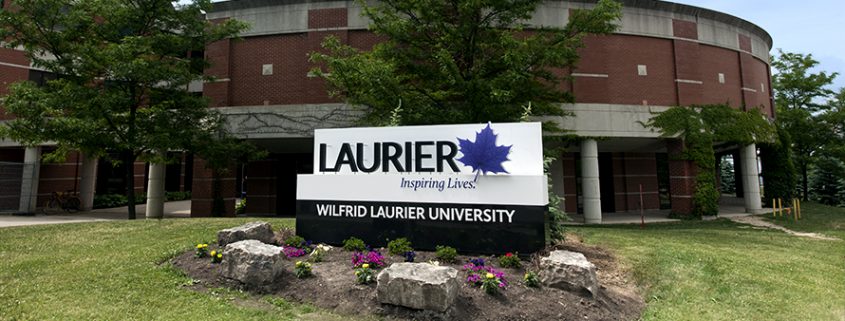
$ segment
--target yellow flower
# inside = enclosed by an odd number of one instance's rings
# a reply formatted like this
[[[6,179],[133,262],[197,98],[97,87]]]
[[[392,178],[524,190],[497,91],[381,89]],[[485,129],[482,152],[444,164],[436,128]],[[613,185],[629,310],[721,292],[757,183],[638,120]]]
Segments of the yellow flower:
[[[217,254],[217,258],[222,258],[222,254]]]
[[[197,248],[199,249],[203,248],[202,244],[197,244]]]
[[[217,251],[213,250],[210,252],[211,256],[216,256],[216,252]]]
[[[207,248],[208,246],[208,244],[203,244],[203,248]]]
[[[495,275],[491,273],[487,273],[486,276],[487,279],[491,279],[495,278]]]
[[[362,268],[367,269],[369,268],[369,264],[366,264],[366,263],[362,265]]]
[[[295,264],[296,267],[298,267],[302,266],[302,261],[297,261]]]

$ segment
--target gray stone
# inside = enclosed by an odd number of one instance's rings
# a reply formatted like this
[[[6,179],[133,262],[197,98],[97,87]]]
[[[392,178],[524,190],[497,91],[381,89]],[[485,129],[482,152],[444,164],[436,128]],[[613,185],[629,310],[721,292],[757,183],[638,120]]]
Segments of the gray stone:
[[[223,249],[222,276],[226,278],[239,281],[244,284],[252,286],[258,286],[269,285],[282,275],[285,269],[285,257],[281,247],[266,244],[256,240],[245,240],[229,244]]]
[[[594,297],[598,289],[598,284],[595,265],[588,261],[582,253],[560,250],[550,252],[549,256],[541,257],[538,275],[542,285],[572,291],[585,291]]]
[[[218,231],[218,244],[222,246],[232,243],[244,240],[257,240],[268,244],[273,242],[274,238],[274,234],[269,223],[265,222],[258,221],[231,228]]]
[[[460,283],[457,278],[458,272],[455,268],[437,266],[426,263],[394,263],[377,275],[377,298],[380,303],[402,306],[408,308],[441,312],[447,311],[455,302],[460,290]]]

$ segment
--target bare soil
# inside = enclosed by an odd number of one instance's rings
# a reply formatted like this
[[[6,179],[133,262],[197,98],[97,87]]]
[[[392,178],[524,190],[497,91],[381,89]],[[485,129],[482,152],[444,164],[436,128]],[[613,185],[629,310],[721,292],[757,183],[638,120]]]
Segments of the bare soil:
[[[222,277],[220,265],[210,263],[209,258],[195,258],[193,251],[187,251],[172,259],[172,263],[197,282],[191,289],[200,291],[221,286],[242,289],[255,294],[272,294],[293,302],[306,303],[344,315],[376,316],[392,320],[632,320],[638,320],[645,305],[634,285],[626,280],[627,273],[619,265],[613,255],[601,248],[587,246],[570,237],[568,241],[524,259],[522,269],[499,268],[495,258],[482,256],[488,263],[505,272],[510,287],[496,295],[488,295],[480,289],[463,283],[456,305],[445,314],[428,312],[381,304],[376,299],[376,284],[357,285],[351,263],[352,253],[336,247],[325,255],[323,261],[313,264],[313,276],[305,279],[297,279],[293,274],[294,262],[308,257],[291,258],[286,274],[269,288],[252,289]],[[550,288],[529,288],[524,285],[522,279],[526,269],[536,271],[539,256],[557,248],[581,252],[597,266],[597,274],[601,287],[596,297]],[[462,268],[463,264],[475,256],[462,256],[452,265],[441,261],[440,265],[453,267],[461,271],[459,278],[463,281],[466,275]],[[436,260],[433,252],[417,251],[416,263]],[[388,256],[386,249],[381,249],[388,264],[405,261],[399,256]]]

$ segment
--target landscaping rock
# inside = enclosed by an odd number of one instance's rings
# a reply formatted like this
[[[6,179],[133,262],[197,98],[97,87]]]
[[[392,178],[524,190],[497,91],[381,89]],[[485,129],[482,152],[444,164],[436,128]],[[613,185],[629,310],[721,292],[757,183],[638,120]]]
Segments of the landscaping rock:
[[[573,252],[562,250],[557,250],[552,252],[547,256],[540,258],[540,269],[538,275],[542,284],[549,287],[557,288],[572,291],[585,291],[594,297],[598,289],[598,284],[595,265],[588,261],[583,254],[577,252]]]
[[[274,246],[263,243],[257,240],[245,240],[229,244],[223,249],[222,275],[226,278],[239,281],[244,284],[257,287],[267,285],[273,282],[283,273],[285,264],[284,255],[281,247]]]
[[[377,298],[380,303],[396,305],[414,309],[427,310],[442,312],[447,311],[455,302],[460,290],[460,283],[457,278],[458,271],[450,267],[442,267],[424,263],[394,263],[377,275]]]
[[[257,240],[269,244],[273,242],[274,238],[274,234],[269,223],[265,222],[258,221],[252,222],[236,227],[222,230],[218,232],[218,244],[224,246],[228,244],[244,240]]]

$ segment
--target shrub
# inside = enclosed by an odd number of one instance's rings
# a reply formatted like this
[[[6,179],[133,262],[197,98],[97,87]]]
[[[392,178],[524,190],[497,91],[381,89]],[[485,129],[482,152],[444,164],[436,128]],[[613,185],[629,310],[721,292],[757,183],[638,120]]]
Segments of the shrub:
[[[349,251],[363,252],[367,249],[367,245],[360,239],[353,237],[351,237],[345,240],[344,239],[343,246],[344,250]]]
[[[179,201],[184,200],[191,199],[191,193],[190,191],[186,191],[184,192],[165,192],[165,197],[166,201]]]
[[[518,256],[518,252],[516,256],[514,253],[508,252],[503,256],[499,258],[499,266],[503,268],[519,268],[523,265],[522,264]]]
[[[436,257],[441,261],[449,263],[453,263],[456,261],[457,253],[456,249],[452,247],[446,246],[436,246]]]
[[[295,264],[294,272],[297,278],[301,278],[300,279],[308,277],[312,275],[312,271],[311,264],[307,262],[297,261]]]
[[[540,282],[538,276],[535,272],[527,271],[529,272],[526,272],[523,279],[526,286],[536,288],[540,286]]]
[[[284,245],[290,247],[294,247],[298,248],[302,247],[305,242],[304,238],[301,237],[296,235],[294,235],[287,237],[284,241]]]
[[[410,240],[409,242],[406,238],[399,238],[388,242],[388,250],[389,254],[394,255],[404,255],[405,253],[413,251]]]
[[[235,213],[238,214],[243,214],[246,212],[246,208],[247,202],[246,198],[243,198],[235,204]]]
[[[372,283],[375,279],[374,273],[369,264],[364,264],[359,267],[355,269],[356,281],[360,284],[365,284]]]

